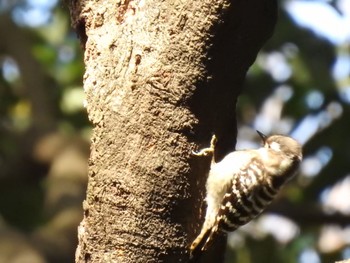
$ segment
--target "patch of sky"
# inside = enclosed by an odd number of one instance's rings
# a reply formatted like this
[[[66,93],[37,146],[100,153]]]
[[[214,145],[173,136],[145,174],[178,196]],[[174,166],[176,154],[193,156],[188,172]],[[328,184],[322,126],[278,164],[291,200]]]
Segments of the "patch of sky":
[[[320,91],[316,90],[311,90],[306,96],[305,98],[307,106],[311,109],[316,110],[314,109],[318,109],[323,105],[324,101],[324,97],[322,93]]]
[[[12,58],[8,57],[6,57],[2,62],[1,68],[4,79],[8,81],[9,82],[13,82],[17,80],[19,78],[20,74],[18,66],[16,62]]]
[[[320,258],[318,254],[315,250],[316,249],[309,248],[305,248],[301,253],[299,257],[299,263],[321,263],[321,262]]]
[[[299,25],[310,29],[318,35],[327,39],[334,44],[342,44],[350,41],[350,4],[348,0],[339,1],[338,7],[342,13],[337,12],[327,1],[310,1],[292,0],[290,1],[286,1],[285,6],[286,11],[290,14],[293,20]]]
[[[57,4],[58,0],[28,0],[22,5],[17,5],[14,9],[12,13],[14,20],[18,24],[22,26],[36,27],[44,25],[50,21],[52,17],[52,10]]]
[[[345,78],[349,77],[350,71],[350,54],[339,54],[334,64],[332,69],[332,73],[333,77],[337,80],[341,80]],[[349,26],[350,28],[350,24],[349,22]]]

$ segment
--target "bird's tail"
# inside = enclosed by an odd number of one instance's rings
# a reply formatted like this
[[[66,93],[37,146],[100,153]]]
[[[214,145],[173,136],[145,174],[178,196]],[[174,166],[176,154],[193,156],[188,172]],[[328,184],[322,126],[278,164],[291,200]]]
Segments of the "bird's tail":
[[[197,257],[210,246],[212,242],[217,231],[217,227],[213,227],[213,228],[202,231],[192,243],[190,247],[191,255],[192,258],[196,258]]]

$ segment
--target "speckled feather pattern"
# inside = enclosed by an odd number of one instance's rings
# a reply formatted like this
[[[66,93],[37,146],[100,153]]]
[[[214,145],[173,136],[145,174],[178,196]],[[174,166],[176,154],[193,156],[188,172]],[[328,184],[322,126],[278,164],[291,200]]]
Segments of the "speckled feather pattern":
[[[221,161],[217,163],[213,162],[208,177],[206,185],[207,194],[206,197],[207,209],[204,223],[200,233],[191,246],[191,252],[202,242],[201,250],[205,250],[216,233],[232,231],[247,223],[261,213],[274,198],[284,183],[294,175],[298,167],[302,157],[301,152],[301,146],[293,139],[286,136],[276,135],[265,138],[264,147],[254,150],[246,150],[236,151],[229,154]],[[214,148],[210,150],[214,153]]]

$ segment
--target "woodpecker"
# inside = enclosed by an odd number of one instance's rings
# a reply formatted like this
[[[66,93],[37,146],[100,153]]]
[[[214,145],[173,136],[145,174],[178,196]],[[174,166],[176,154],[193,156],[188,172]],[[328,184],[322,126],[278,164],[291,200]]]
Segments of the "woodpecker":
[[[273,135],[268,137],[261,132],[257,131],[263,142],[263,146],[258,149],[241,150],[232,152],[225,156],[221,161],[216,163],[214,159],[214,155],[216,140],[215,134],[212,138],[210,148],[206,148],[192,154],[199,156],[203,156],[212,155],[212,161],[206,185],[206,198],[207,208],[204,223],[200,233],[191,245],[190,249],[192,256],[197,251],[205,251],[213,239],[215,235],[232,231],[247,223],[260,214],[273,199],[281,188],[288,180],[292,178],[298,169],[302,158],[302,147],[297,141],[290,137],[282,135]]]

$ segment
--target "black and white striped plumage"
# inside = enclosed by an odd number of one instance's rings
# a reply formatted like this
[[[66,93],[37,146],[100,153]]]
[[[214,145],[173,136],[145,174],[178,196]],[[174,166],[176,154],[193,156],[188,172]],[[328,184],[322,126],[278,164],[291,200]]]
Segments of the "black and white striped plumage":
[[[229,153],[223,160],[217,163],[212,162],[206,185],[207,195],[206,194],[207,209],[204,223],[201,231],[190,247],[192,253],[196,250],[205,250],[215,234],[222,232],[234,231],[239,227],[247,223],[262,212],[265,208],[274,198],[283,184],[287,181],[294,175],[298,168],[302,158],[302,152],[301,145],[293,139],[287,136],[280,135],[266,136],[259,132],[264,144],[262,148],[249,150],[242,150]],[[214,154],[214,148],[216,139],[214,135],[212,140],[211,147],[204,149],[195,155],[203,155]]]

